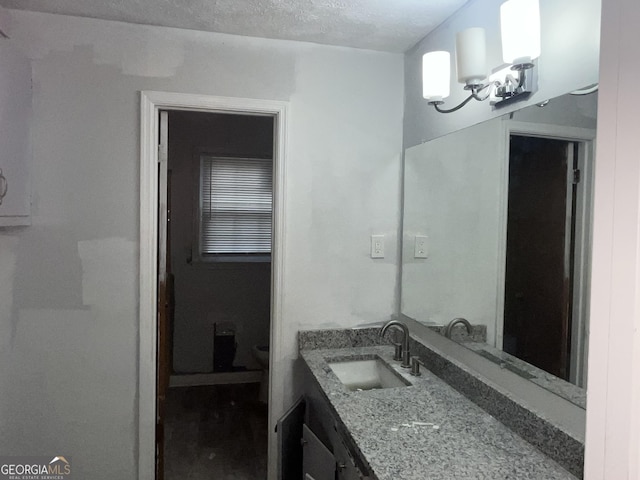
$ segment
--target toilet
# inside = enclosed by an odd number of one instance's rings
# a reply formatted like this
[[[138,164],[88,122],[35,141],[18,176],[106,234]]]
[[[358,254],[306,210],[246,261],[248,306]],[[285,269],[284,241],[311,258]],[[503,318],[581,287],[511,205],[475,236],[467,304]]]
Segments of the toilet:
[[[252,348],[252,354],[262,369],[262,376],[260,385],[259,400],[264,403],[268,403],[269,389],[269,346],[254,345]]]

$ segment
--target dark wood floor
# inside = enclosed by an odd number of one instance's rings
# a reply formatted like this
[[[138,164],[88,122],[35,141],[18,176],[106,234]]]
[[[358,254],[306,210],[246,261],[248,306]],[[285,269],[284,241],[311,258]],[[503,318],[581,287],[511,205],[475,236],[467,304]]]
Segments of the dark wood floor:
[[[258,402],[259,384],[240,384],[174,388],[168,390],[166,407],[165,438],[165,480],[263,480],[267,478],[267,406]]]

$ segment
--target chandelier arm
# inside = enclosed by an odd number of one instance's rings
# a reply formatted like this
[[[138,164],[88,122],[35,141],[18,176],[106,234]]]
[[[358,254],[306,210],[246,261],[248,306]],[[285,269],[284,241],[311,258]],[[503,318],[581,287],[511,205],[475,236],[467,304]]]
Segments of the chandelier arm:
[[[526,78],[526,69],[522,69],[519,73],[519,78],[518,87],[516,88],[520,89],[524,85]]]
[[[479,101],[483,101],[487,100],[490,96],[491,95],[491,91],[490,87],[497,87],[501,84],[497,81],[495,81],[485,85],[478,89],[473,92],[472,95],[475,99]],[[477,94],[485,90],[487,90],[487,92],[485,96],[481,97]]]
[[[456,111],[460,109],[466,105],[470,101],[475,98],[475,94],[472,93],[472,94],[463,101],[458,105],[457,106],[450,109],[441,109],[438,104],[434,103],[432,104],[436,110],[437,111],[441,113],[451,113]]]

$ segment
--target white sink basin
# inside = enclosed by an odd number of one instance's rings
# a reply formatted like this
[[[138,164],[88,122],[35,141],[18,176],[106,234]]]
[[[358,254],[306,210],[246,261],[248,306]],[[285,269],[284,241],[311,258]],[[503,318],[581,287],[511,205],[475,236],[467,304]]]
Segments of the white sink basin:
[[[342,383],[349,389],[354,391],[387,388],[405,387],[412,384],[403,378],[398,374],[389,366],[379,358],[372,359],[340,361],[336,362],[328,362],[331,369]]]

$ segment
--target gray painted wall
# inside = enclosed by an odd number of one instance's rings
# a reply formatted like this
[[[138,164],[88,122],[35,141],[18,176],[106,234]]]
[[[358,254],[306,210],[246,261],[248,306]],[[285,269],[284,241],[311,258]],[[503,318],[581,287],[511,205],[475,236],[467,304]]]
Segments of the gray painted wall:
[[[76,477],[96,479],[135,478],[137,453],[139,162],[139,90],[157,90],[288,101],[290,120],[286,193],[286,256],[284,269],[283,356],[275,365],[286,377],[281,393],[287,405],[295,393],[292,375],[298,329],[351,325],[388,318],[395,310],[402,120],[403,56],[283,41],[275,41],[15,11],[11,31],[15,42],[33,59],[34,93],[33,163],[30,170],[33,190],[33,226],[22,230],[0,232],[1,298],[11,306],[2,309],[1,330],[11,332],[0,349],[0,450],[5,454],[64,454],[72,456]],[[387,234],[386,259],[369,259],[369,237],[373,232]]]

